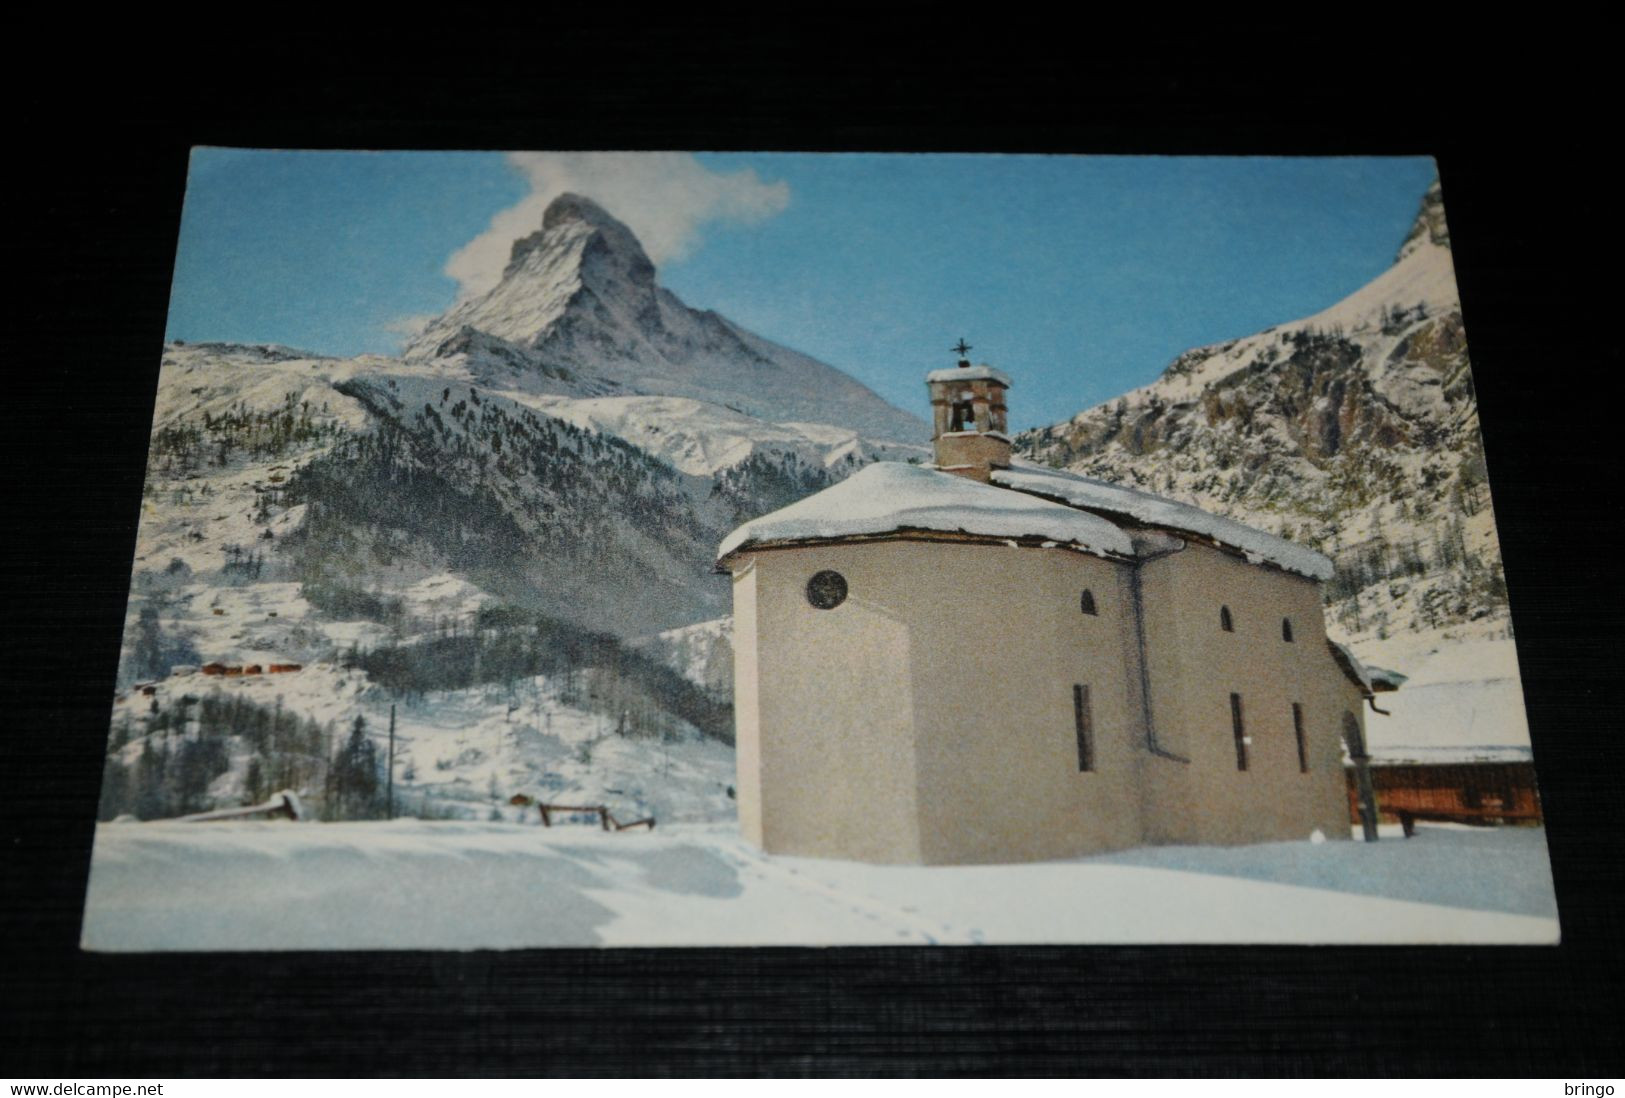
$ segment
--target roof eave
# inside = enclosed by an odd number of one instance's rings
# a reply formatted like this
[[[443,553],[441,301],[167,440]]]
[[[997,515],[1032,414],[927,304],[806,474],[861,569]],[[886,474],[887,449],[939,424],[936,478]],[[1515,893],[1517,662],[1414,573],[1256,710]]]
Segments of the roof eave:
[[[1350,681],[1360,689],[1363,698],[1374,698],[1374,692],[1371,686],[1360,675],[1357,669],[1349,662],[1351,657],[1342,647],[1328,638],[1326,642],[1328,650],[1339,667]]]
[[[1301,571],[1267,559],[1254,559],[1258,554],[1209,535],[1176,526],[1148,522],[1132,513],[1096,505],[1085,506],[1072,501],[1062,495],[1044,492],[1027,487],[999,483],[998,487],[1064,505],[1076,510],[1096,515],[1118,524],[1169,534],[1188,540],[1193,540],[1255,564],[1324,584],[1330,577]],[[1335,567],[1324,556],[1329,567]]]
[[[1120,563],[1134,563],[1135,557],[1085,544],[1044,535],[991,535],[908,527],[900,527],[893,530],[872,533],[773,539],[748,539],[719,557],[712,570],[721,575],[731,572],[730,562],[744,554],[762,551],[901,541],[1011,546],[1019,548],[1053,548],[1074,551]]]

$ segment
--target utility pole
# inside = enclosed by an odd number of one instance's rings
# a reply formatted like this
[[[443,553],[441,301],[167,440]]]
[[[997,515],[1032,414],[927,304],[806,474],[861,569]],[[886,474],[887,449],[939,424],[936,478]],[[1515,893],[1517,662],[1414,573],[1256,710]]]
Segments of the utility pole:
[[[395,761],[396,705],[392,702],[391,709],[389,732],[388,765],[387,791],[388,813],[387,818],[391,820],[395,819],[395,805],[393,792]]]

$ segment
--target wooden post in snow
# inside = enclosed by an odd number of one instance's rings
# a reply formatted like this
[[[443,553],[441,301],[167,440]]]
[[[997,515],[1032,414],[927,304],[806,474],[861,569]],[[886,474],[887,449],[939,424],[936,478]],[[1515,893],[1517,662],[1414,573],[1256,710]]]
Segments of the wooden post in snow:
[[[387,795],[388,809],[386,817],[392,821],[395,817],[395,803],[393,793],[393,784],[395,765],[396,706],[392,702],[391,709],[389,732]]]
[[[1365,842],[1377,842],[1379,809],[1370,770],[1370,760],[1365,748],[1363,733],[1357,719],[1352,714],[1344,713],[1344,740],[1355,771],[1356,783],[1359,798],[1363,837]]]

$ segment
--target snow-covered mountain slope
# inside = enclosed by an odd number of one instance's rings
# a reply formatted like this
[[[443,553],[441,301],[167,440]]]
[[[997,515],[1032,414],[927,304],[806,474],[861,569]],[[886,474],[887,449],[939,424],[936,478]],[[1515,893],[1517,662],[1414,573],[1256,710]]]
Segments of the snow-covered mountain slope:
[[[385,696],[456,717],[438,722],[402,711],[403,733],[426,743],[515,719],[498,686],[559,673],[566,683],[542,709],[617,731],[601,748],[573,741],[526,756],[537,780],[581,797],[637,788],[635,803],[668,812],[684,766],[671,751],[704,754],[719,775],[731,726],[726,580],[712,573],[714,545],[738,524],[829,486],[877,458],[925,457],[926,427],[838,371],[684,306],[655,283],[652,265],[627,229],[584,198],[555,202],[541,230],[517,244],[507,277],[486,296],[455,306],[399,359],[371,354],[347,359],[278,346],[175,342],[164,350],[118,684],[127,693],[115,712],[108,801],[148,818],[243,802],[265,792],[244,761],[321,802],[320,782],[339,764],[333,739],[314,747],[307,726],[264,732],[285,719],[345,724],[364,714],[376,733]],[[453,785],[518,779],[479,770],[459,748],[448,768]],[[661,759],[661,782],[631,781],[637,756]],[[435,778],[401,779],[426,795]],[[158,726],[159,753],[140,760]],[[196,716],[210,706],[211,732]]]
[[[568,396],[649,395],[692,398],[762,420],[837,424],[880,439],[915,442],[929,436],[924,422],[891,406],[862,384],[836,369],[742,329],[715,312],[691,309],[656,282],[656,269],[631,231],[589,199],[567,193],[549,205],[540,230],[516,242],[502,279],[490,291],[460,303],[428,325],[405,349],[408,363],[442,363],[467,371],[486,386]]]
[[[689,397],[647,396],[578,398],[510,392],[505,395],[577,426],[616,436],[690,474],[706,477],[737,465],[755,455],[787,455],[806,465],[832,467],[851,461],[926,459],[931,452],[927,444],[894,442],[867,437],[855,429],[825,423],[771,422],[749,416],[722,405]]]
[[[358,375],[341,388],[365,407],[379,429],[350,439],[295,473],[286,485],[286,502],[309,509],[291,541],[303,576],[341,577],[352,570],[357,546],[367,546],[371,559],[363,570],[377,584],[405,564],[467,576],[505,602],[542,609],[587,627],[629,636],[717,615],[725,602],[726,586],[704,568],[709,540],[735,516],[712,480],[686,475],[619,438],[580,428],[476,387],[441,384],[438,379],[390,375]]]
[[[1338,302],[1308,317],[1274,326],[1260,333],[1217,345],[1193,349],[1179,356],[1156,382],[1121,398],[1131,400],[1139,394],[1155,393],[1167,401],[1190,399],[1239,372],[1275,362],[1282,346],[1300,333],[1344,335],[1359,343],[1374,364],[1381,364],[1412,330],[1424,326],[1428,317],[1454,313],[1459,318],[1460,308],[1440,188],[1436,181],[1425,194],[1418,215],[1392,265],[1377,277]]]
[[[1034,461],[1188,501],[1318,550],[1334,559],[1338,573],[1327,586],[1331,627],[1368,658],[1395,667],[1383,647],[1396,634],[1444,628],[1452,639],[1506,637],[1505,594],[1466,345],[1438,184],[1433,185],[1392,267],[1350,296],[1313,316],[1234,341],[1184,352],[1153,383],[1056,425],[1024,433],[1016,441],[1018,452]]]
[[[591,684],[581,675],[531,676],[400,697],[359,669],[325,662],[283,673],[260,673],[222,678],[191,669],[116,699],[102,816],[159,815],[261,801],[283,785],[296,785],[309,811],[330,816],[333,802],[327,766],[359,719],[377,761],[386,759],[392,705],[396,720],[396,807],[398,814],[438,819],[538,821],[536,810],[523,811],[509,802],[516,793],[556,804],[607,805],[622,822],[652,816],[661,824],[733,820],[735,809],[728,790],[734,779],[732,748],[677,718],[636,730],[600,709],[584,707]],[[200,744],[218,745],[216,766],[202,771],[182,760]],[[319,740],[314,758],[300,735]]]
[[[497,601],[518,599],[592,627],[632,635],[713,617],[724,609],[725,585],[709,574],[710,548],[735,525],[826,486],[876,458],[923,456],[925,448],[871,439],[840,423],[769,423],[693,397],[573,398],[484,389],[433,364],[412,364],[375,356],[343,360],[272,347],[176,343],[163,360],[135,570],[136,590],[178,588],[181,575],[200,587],[342,575],[348,586],[386,590],[393,598],[432,576],[476,580]],[[215,649],[203,658],[236,658]],[[186,607],[171,600],[166,614]]]
[[[633,642],[635,647],[675,670],[685,678],[715,697],[731,699],[733,692],[732,620],[730,616],[662,632]]]

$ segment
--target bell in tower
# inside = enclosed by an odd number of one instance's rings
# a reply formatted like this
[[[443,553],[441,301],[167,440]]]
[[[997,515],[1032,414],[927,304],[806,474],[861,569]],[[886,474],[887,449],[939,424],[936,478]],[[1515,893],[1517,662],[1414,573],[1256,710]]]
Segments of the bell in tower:
[[[957,367],[928,372],[927,381],[933,413],[933,446],[937,468],[987,483],[992,469],[1010,467],[1011,444],[1007,434],[1007,415],[1005,394],[1011,383],[1007,375],[985,363],[972,365],[967,355],[972,348],[962,338],[953,349],[959,356]]]

